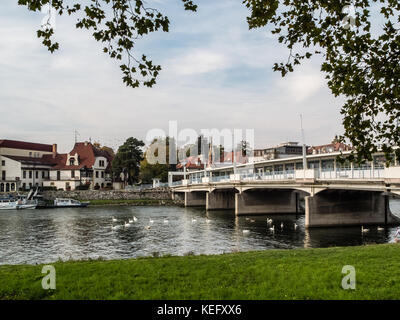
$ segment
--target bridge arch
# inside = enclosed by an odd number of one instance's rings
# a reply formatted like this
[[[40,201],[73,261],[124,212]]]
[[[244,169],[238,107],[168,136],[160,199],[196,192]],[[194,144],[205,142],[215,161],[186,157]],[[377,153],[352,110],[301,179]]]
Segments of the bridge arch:
[[[392,215],[389,205],[388,196],[385,192],[375,190],[351,189],[331,189],[327,189],[313,196],[305,197],[306,221],[306,227],[316,227],[337,226],[339,221],[341,225],[369,225],[373,224],[378,225],[395,224],[399,223],[399,219]]]

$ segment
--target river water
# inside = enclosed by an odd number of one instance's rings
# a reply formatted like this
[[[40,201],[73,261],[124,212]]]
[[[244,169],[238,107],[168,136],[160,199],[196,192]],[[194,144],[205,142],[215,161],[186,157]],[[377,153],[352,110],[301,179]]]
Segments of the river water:
[[[260,250],[339,246],[352,246],[365,244],[394,242],[397,227],[389,227],[379,232],[376,227],[370,227],[370,232],[362,234],[360,227],[319,228],[306,230],[304,226],[305,215],[279,215],[240,217],[236,218],[232,211],[219,211],[206,213],[204,209],[173,207],[139,207],[111,206],[109,207],[97,207],[44,210],[0,211],[0,264],[31,264],[53,262],[59,260],[96,259],[101,257],[107,259],[122,259],[154,255],[217,254],[241,251]],[[394,200],[389,203],[393,213],[400,216],[400,200]],[[112,230],[112,224],[119,226],[133,217],[137,217],[137,221],[130,226]],[[267,223],[267,217],[272,218],[275,230],[273,233]],[[115,223],[111,222],[113,216],[119,220]],[[295,222],[298,226],[295,230]]]

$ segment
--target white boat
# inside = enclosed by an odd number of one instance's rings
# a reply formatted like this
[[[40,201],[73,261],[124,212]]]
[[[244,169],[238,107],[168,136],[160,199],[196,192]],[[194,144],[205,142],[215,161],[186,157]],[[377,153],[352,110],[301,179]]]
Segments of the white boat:
[[[89,202],[81,202],[77,200],[71,199],[64,199],[58,198],[54,200],[54,207],[76,207],[85,207],[89,205]]]
[[[17,203],[15,199],[13,198],[0,198],[0,210],[7,210],[16,209],[16,205]]]
[[[0,210],[13,210],[32,209],[36,209],[37,203],[36,201],[22,200],[21,199],[17,200],[13,198],[4,198],[0,199]]]
[[[37,205],[37,202],[35,200],[31,200],[23,201],[19,200],[18,202],[17,200],[16,208],[17,210],[26,209],[36,209]]]

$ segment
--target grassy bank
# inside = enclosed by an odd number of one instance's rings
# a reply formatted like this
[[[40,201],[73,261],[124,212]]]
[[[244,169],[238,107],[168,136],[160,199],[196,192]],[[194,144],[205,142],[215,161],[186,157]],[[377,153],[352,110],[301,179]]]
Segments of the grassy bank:
[[[170,200],[171,199],[166,200],[150,199],[120,199],[112,200],[108,199],[96,200],[88,200],[80,199],[80,201],[89,201],[91,206],[98,206],[119,205],[123,205],[144,206],[169,206],[178,205],[179,203],[178,201]]]
[[[209,256],[166,257],[111,261],[58,262],[53,264],[57,273],[57,288],[54,292],[41,289],[42,266],[0,266],[0,299],[400,299],[400,245],[376,245],[372,246],[298,250],[277,250]],[[356,269],[356,290],[344,291],[341,286],[343,276],[341,272],[343,265],[353,265]]]

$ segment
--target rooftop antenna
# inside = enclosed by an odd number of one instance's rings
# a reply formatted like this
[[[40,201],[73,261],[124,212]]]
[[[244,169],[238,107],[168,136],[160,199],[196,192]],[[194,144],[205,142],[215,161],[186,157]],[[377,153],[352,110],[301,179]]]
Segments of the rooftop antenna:
[[[302,138],[303,150],[302,148],[303,154],[303,170],[306,170],[307,166],[306,151],[305,137],[304,133],[303,124],[303,118],[302,114],[300,114],[301,126],[301,132]]]
[[[75,145],[78,141],[78,136],[80,136],[79,132],[75,129],[74,132],[74,139]]]

